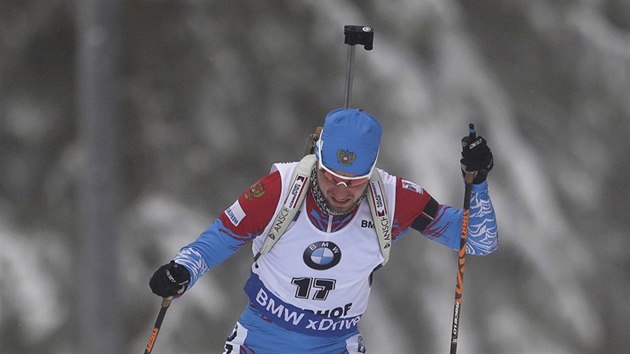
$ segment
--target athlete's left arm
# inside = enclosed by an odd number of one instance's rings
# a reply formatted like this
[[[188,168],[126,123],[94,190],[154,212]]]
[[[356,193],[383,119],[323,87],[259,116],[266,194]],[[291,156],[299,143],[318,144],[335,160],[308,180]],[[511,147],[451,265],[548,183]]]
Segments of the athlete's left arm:
[[[403,236],[408,226],[414,229],[420,231],[422,235],[455,250],[459,250],[460,238],[460,232],[463,210],[440,204],[424,190],[419,196],[397,186],[397,205],[394,220],[394,235],[399,234],[399,238]],[[473,184],[471,196],[470,214],[467,243],[467,253],[475,255],[486,255],[496,250],[498,246],[498,236],[495,212],[488,191],[488,185],[486,180],[479,184]]]

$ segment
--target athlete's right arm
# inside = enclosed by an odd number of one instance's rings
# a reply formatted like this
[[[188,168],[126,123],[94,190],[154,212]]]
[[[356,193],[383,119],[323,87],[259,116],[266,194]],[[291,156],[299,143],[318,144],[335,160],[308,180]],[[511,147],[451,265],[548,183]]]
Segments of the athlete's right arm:
[[[184,265],[190,273],[191,278],[188,288],[192,287],[195,283],[205,272],[226,260],[249,241],[260,235],[273,216],[281,193],[281,175],[276,171],[262,178],[252,185],[228,208],[193,242],[182,248],[173,260],[177,263]]]

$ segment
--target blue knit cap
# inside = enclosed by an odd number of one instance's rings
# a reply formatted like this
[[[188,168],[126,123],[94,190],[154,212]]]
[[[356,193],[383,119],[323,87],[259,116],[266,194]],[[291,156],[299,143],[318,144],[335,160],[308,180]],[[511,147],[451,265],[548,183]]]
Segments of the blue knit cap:
[[[371,115],[359,109],[341,108],[329,112],[325,118],[323,129],[316,150],[317,157],[326,168],[339,172],[347,173],[357,176],[367,175],[375,164],[377,159],[382,133],[382,128],[378,121]],[[318,155],[321,147],[321,156]]]

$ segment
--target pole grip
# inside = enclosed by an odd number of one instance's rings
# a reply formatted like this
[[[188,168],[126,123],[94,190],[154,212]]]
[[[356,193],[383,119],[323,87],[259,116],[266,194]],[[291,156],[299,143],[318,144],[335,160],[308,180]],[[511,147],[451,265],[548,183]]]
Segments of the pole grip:
[[[473,182],[475,176],[475,172],[473,171],[471,172],[465,172],[464,174],[464,178],[466,185],[471,185]],[[476,131],[473,123],[469,123],[469,138],[471,142],[476,139]]]
[[[476,139],[476,131],[473,123],[469,123],[469,138],[472,139]]]

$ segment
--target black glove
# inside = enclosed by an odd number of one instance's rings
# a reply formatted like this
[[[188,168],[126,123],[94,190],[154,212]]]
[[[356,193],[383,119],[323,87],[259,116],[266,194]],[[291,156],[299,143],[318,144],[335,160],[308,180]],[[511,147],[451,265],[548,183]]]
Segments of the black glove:
[[[171,262],[162,266],[154,273],[149,282],[152,292],[161,297],[167,297],[184,294],[190,281],[190,275],[188,271],[184,266],[171,261]]]
[[[493,155],[484,138],[480,136],[473,138],[466,136],[462,140],[462,158],[460,161],[463,175],[467,172],[475,172],[475,176],[473,180],[473,184],[479,184],[486,180],[487,175],[493,167]]]

